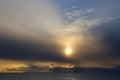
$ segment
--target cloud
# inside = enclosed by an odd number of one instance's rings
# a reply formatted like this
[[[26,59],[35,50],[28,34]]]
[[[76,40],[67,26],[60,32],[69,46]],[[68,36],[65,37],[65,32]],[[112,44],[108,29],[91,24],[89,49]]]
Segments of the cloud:
[[[0,34],[5,35],[3,36],[8,36],[17,38],[22,39],[29,39],[27,38],[34,40],[46,40],[43,38],[45,38],[51,35],[52,36],[56,36],[60,30],[60,29],[62,26],[62,20],[60,18],[59,14],[57,13],[57,9],[54,8],[54,6],[52,6],[52,2],[49,2],[49,0],[44,1],[44,0],[41,1],[37,0],[34,1],[30,0],[23,1],[15,0],[8,1],[10,0],[3,0],[5,1],[0,1],[0,13],[1,11],[0,18],[1,18],[0,23]],[[58,27],[55,26],[57,25]],[[46,36],[43,36],[44,35]]]
[[[93,8],[86,8],[84,9],[79,9],[81,10],[77,9],[73,9],[69,11],[68,10],[65,14],[68,18],[69,19],[73,21],[77,19],[81,19],[79,18],[84,19],[88,16],[84,16],[87,14],[90,14],[95,11],[94,10]]]
[[[112,57],[116,56],[116,58],[119,57],[119,51],[120,53],[119,48],[120,48],[119,43],[120,37],[119,33],[120,29],[119,27],[120,23],[120,18],[119,17],[116,19],[106,23],[99,26],[94,29],[93,28],[93,33],[98,35],[102,37],[101,38],[100,41],[104,43],[106,45],[106,49],[110,52],[109,53]]]
[[[94,10],[95,9],[86,9],[84,13],[92,13]]]
[[[0,1],[0,13],[1,11],[0,18],[0,58],[3,59],[19,60],[24,61],[46,61],[50,62],[67,63],[77,63],[82,65],[84,63],[88,63],[95,64],[99,62],[102,65],[119,65],[119,60],[120,54],[119,56],[120,51],[119,48],[120,48],[119,44],[120,38],[119,34],[120,28],[119,29],[120,21],[119,14],[117,15],[112,14],[111,8],[114,9],[109,5],[113,3],[111,2],[110,4],[99,7],[102,5],[98,5],[99,8],[88,8],[78,9],[78,7],[73,7],[71,11],[67,10],[66,9],[65,14],[71,22],[67,21],[69,22],[65,24],[64,25],[62,20],[58,10],[53,5],[53,3],[48,0],[34,0],[36,1],[28,0],[24,1],[14,0],[8,1],[10,0],[4,0]],[[65,57],[63,50],[68,47],[72,49],[73,49],[74,54],[70,57]]]
[[[120,29],[119,27],[120,23],[119,25],[120,21],[120,18],[116,18],[118,19],[114,19],[106,21],[106,19],[101,21],[103,22],[102,23],[98,25],[96,25],[88,30],[91,34],[92,33],[91,35],[93,39],[95,39],[95,41],[93,41],[93,43],[89,46],[87,47],[91,48],[93,47],[95,51],[92,51],[92,49],[85,52],[87,55],[83,58],[86,58],[82,61],[84,62],[85,60],[89,62],[93,62],[98,63],[99,61],[99,64],[112,66],[113,65],[120,65],[119,63],[120,59],[120,49],[119,51],[120,47],[119,45],[120,37],[119,33]],[[100,43],[100,46],[99,44],[95,45],[94,44],[97,40],[97,43]],[[99,47],[100,49],[95,50],[96,48],[94,47]],[[89,39],[88,41],[90,41]]]
[[[13,68],[6,68],[6,71],[9,72],[9,71],[12,72],[48,72],[49,71],[49,67],[45,66],[38,65],[40,66],[32,65],[27,65],[26,67],[22,67],[21,65],[21,67]]]
[[[27,42],[28,41],[24,42],[14,41],[13,39],[13,41],[2,39],[4,40],[0,40],[0,45],[1,43],[0,48],[1,55],[0,53],[0,58],[5,59],[20,60],[25,60],[38,61],[36,60],[42,61],[61,62],[66,62],[64,63],[68,62],[71,62],[71,60],[67,59],[62,55],[60,51],[60,47],[58,45],[57,46],[55,42],[50,42],[53,44],[47,43],[43,43]]]
[[[107,66],[120,65],[119,63],[120,59],[119,60],[120,56],[119,54],[120,52],[119,48],[120,50],[119,42],[120,38],[119,33],[120,29],[119,27],[120,19],[119,15],[109,16],[104,17],[104,19],[101,15],[101,18],[93,18],[85,17],[85,15],[80,15],[85,12],[83,11],[81,12],[77,10],[79,15],[74,15],[77,17],[75,18],[70,18],[73,20],[71,24],[67,25],[69,26],[65,28],[66,33],[65,35],[70,37],[68,38],[74,38],[73,44],[74,44],[75,53],[77,54],[73,55],[77,57],[73,58],[77,61],[76,62],[80,63],[81,66],[88,64],[87,66],[89,66],[91,65],[87,63],[90,63],[95,66],[96,65],[97,67],[97,63],[101,64],[98,66]],[[89,10],[91,11],[91,12],[95,10],[93,9],[90,9],[86,10],[90,15]],[[69,15],[67,16],[74,14],[74,13],[69,12],[65,15]],[[85,18],[80,18],[83,17]]]
[[[23,60],[37,60],[44,61],[63,62],[71,62],[71,60],[67,59],[61,54],[63,50],[61,52],[62,47],[61,40],[61,34],[58,33],[61,31],[61,27],[63,27],[62,22],[62,21],[60,18],[59,14],[55,8],[49,0],[34,0],[36,1],[28,0],[24,1],[14,0],[8,1],[10,0],[3,0],[5,1],[0,1],[0,13],[1,11],[0,18],[0,58],[4,59]]]

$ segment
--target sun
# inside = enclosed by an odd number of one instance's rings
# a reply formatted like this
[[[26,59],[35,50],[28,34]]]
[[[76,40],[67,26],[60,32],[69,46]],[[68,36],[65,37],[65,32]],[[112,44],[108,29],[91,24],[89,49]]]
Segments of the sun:
[[[65,51],[66,55],[71,55],[72,51],[70,48],[67,48]]]

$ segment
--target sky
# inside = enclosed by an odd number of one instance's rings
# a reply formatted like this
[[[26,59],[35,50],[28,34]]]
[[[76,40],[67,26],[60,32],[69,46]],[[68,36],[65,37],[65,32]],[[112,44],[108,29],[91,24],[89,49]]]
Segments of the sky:
[[[75,64],[79,65],[81,67],[104,67],[108,68],[115,67],[119,67],[120,65],[120,9],[120,1],[118,0],[0,0],[0,72],[13,71],[17,69],[22,67],[22,70],[25,67],[29,68],[31,70],[35,68],[36,69],[40,69],[45,70],[47,66],[51,65],[49,64],[54,64],[58,66],[64,65]],[[69,56],[65,54],[65,49],[69,49],[73,52]]]

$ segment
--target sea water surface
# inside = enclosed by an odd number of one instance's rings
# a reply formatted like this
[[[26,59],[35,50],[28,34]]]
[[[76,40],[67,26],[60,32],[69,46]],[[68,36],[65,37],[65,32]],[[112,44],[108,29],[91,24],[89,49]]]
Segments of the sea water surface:
[[[69,73],[65,74],[54,74],[56,73],[52,74],[45,74],[31,73],[23,73],[25,74],[18,73],[14,74],[16,73],[12,74],[14,73],[10,74],[6,73],[2,74],[1,72],[0,76],[0,80],[120,80],[120,74],[115,74],[109,73],[111,74],[108,73],[104,74],[106,73],[102,74],[70,74],[72,73],[68,74]]]

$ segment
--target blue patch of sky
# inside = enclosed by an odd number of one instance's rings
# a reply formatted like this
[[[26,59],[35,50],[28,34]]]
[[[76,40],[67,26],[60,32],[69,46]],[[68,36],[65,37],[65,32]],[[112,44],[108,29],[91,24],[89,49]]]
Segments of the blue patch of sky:
[[[73,10],[81,10],[87,8],[86,4],[87,5],[89,5],[89,1],[88,3],[89,0],[79,1],[81,0],[55,0],[57,5],[59,8],[60,14],[62,15],[63,19],[63,20],[67,20],[69,23],[69,21],[66,15],[65,14],[65,13],[70,12]],[[76,8],[73,8],[74,7]]]
[[[84,16],[88,16],[88,19],[95,19],[99,18],[97,19],[103,18],[109,16],[107,17],[111,16],[115,16],[115,13],[117,13],[119,9],[115,7],[115,5],[119,5],[120,4],[120,0],[55,0],[56,3],[59,9],[60,13],[64,19],[62,20],[68,20],[66,15],[64,14],[67,12],[69,12],[73,10],[79,10],[90,9],[94,9],[94,12],[90,14],[89,13],[87,14],[81,15]],[[73,8],[74,7],[76,8]]]

